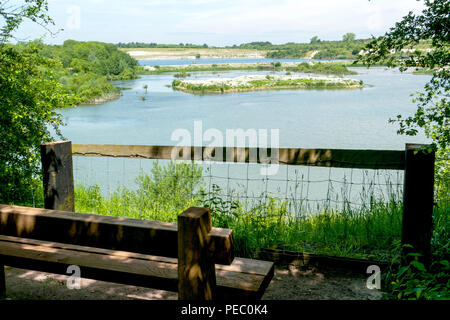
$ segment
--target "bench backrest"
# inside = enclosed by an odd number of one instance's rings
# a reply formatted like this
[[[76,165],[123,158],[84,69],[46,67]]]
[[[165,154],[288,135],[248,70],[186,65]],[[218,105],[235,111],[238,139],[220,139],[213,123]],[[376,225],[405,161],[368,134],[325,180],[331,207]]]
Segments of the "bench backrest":
[[[178,223],[171,223],[89,214],[16,206],[12,206],[0,204],[0,234],[49,241],[101,248],[170,257],[178,257]],[[217,228],[211,228],[207,232],[209,239],[209,250],[215,263],[230,265],[234,258],[233,231],[229,229]],[[189,219],[190,213],[202,214],[210,225],[211,216],[208,208],[190,208],[178,216]]]

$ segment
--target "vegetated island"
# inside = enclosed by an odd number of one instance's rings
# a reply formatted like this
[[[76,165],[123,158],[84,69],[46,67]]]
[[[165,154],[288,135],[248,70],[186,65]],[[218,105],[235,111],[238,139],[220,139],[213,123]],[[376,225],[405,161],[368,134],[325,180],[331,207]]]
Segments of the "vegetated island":
[[[265,90],[286,89],[355,89],[364,87],[363,82],[359,80],[347,78],[329,77],[318,77],[295,75],[246,75],[233,78],[216,78],[204,80],[175,80],[171,83],[173,89],[196,94],[209,94]]]

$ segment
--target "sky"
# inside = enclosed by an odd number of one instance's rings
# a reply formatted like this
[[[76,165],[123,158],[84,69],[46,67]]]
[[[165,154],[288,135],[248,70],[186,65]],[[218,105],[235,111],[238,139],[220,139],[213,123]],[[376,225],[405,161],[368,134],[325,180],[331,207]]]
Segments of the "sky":
[[[14,35],[20,40],[31,40],[42,37],[46,43],[60,44],[69,39],[84,41],[98,41],[114,43],[123,42],[185,43],[206,44],[213,46],[223,46],[255,41],[269,41],[275,44],[281,44],[289,42],[308,42],[314,35],[323,40],[341,40],[344,33],[351,32],[356,33],[356,38],[367,38],[384,34],[398,21],[410,11],[420,13],[424,8],[423,1],[407,0],[257,0],[82,0],[75,1],[56,0],[49,0],[49,14],[56,23],[50,28],[56,35],[49,35],[44,28],[26,21]]]

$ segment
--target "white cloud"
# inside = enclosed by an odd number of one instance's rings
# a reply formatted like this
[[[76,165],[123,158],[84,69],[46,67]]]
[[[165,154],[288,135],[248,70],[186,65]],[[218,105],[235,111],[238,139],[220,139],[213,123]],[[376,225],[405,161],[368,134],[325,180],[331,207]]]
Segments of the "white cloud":
[[[55,21],[64,24],[67,19],[66,8],[73,3],[81,7],[82,26],[76,33],[63,33],[57,38],[72,37],[89,40],[95,35],[96,40],[113,42],[126,41],[165,42],[183,42],[217,44],[229,44],[252,39],[266,39],[275,43],[307,41],[316,34],[322,39],[339,39],[345,32],[353,32],[359,37],[367,37],[372,34],[379,35],[385,32],[411,10],[418,12],[423,8],[423,2],[414,0],[241,0],[132,0],[128,1],[110,0],[90,0],[68,1],[51,0],[50,5],[50,12]]]

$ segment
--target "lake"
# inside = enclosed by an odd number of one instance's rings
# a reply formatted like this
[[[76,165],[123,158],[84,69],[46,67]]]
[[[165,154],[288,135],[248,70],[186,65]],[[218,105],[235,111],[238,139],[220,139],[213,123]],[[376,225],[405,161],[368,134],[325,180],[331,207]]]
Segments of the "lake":
[[[406,143],[429,143],[423,134],[413,137],[397,135],[397,125],[388,123],[388,118],[394,118],[397,114],[410,115],[417,109],[410,94],[421,89],[431,77],[427,75],[416,75],[378,67],[374,68],[350,68],[359,73],[348,77],[365,81],[365,88],[353,90],[282,90],[203,95],[196,95],[175,91],[169,87],[174,78],[172,74],[146,75],[137,80],[119,81],[115,85],[128,88],[119,99],[99,105],[82,106],[75,108],[60,110],[67,125],[62,129],[63,135],[74,143],[165,145],[177,145],[171,138],[175,130],[184,129],[194,134],[194,121],[201,121],[203,133],[208,129],[217,129],[225,135],[226,129],[263,130],[279,129],[279,147],[363,149],[403,150]],[[403,176],[401,171],[368,170],[280,166],[276,175],[268,177],[260,174],[260,166],[251,164],[215,164],[207,163],[202,165],[208,185],[217,184],[224,190],[224,195],[230,196],[226,190],[237,189],[248,198],[259,197],[262,193],[269,192],[280,198],[306,199],[312,203],[332,199],[336,204],[340,203],[343,191],[350,186],[350,199],[356,206],[364,203],[360,195],[363,186],[379,187],[381,194],[389,195],[384,186],[392,184],[400,194]],[[109,194],[120,184],[133,189],[135,178],[141,170],[150,170],[153,160],[74,157],[75,175],[76,182],[88,185],[98,183],[105,194]],[[212,77],[231,77],[247,74],[271,74],[267,72],[232,71],[228,72],[204,72],[192,73],[191,79],[204,79]],[[215,63],[229,63],[231,59],[214,59]],[[337,194],[330,197],[330,189]],[[147,94],[143,86],[148,85]]]

